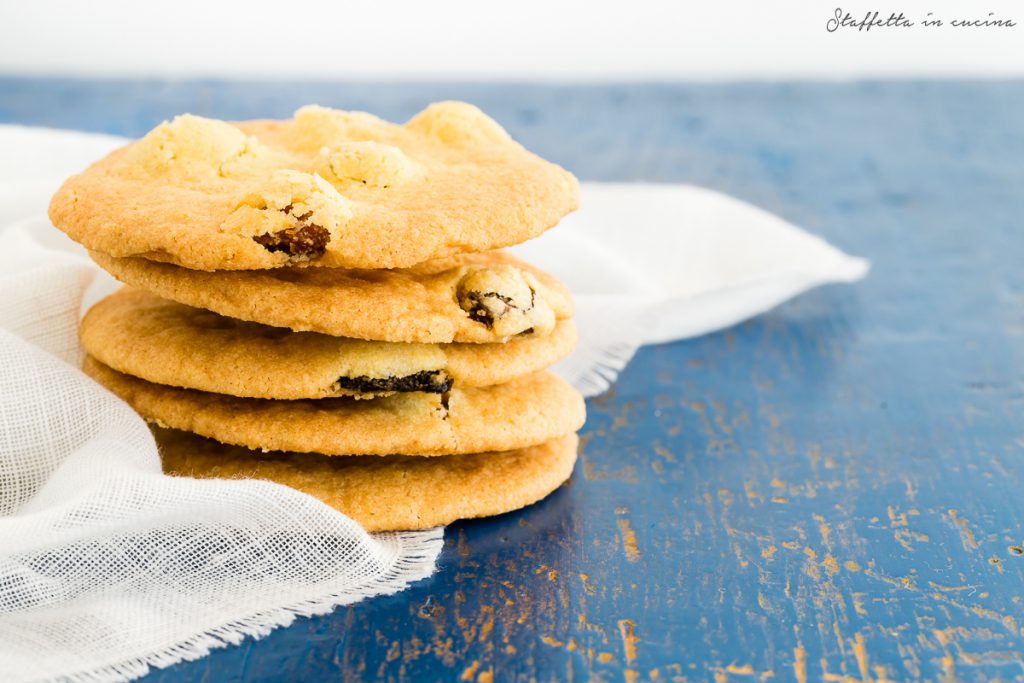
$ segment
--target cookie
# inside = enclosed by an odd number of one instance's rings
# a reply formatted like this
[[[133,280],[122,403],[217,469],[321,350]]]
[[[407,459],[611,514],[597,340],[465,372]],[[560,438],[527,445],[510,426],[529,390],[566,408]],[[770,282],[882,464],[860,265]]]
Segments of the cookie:
[[[553,277],[502,251],[462,255],[428,262],[403,270],[357,270],[316,268],[204,272],[140,258],[116,258],[96,251],[90,254],[99,265],[126,284],[190,306],[207,309],[228,317],[299,331],[312,331],[334,336],[390,342],[444,343],[459,342],[482,343],[502,342],[518,334],[542,336],[553,331],[556,321],[572,317],[572,299],[566,287]]]
[[[274,399],[313,399],[342,396],[373,398],[411,390],[442,394],[453,388],[495,385],[544,369],[570,353],[576,341],[576,329],[571,320],[561,321],[550,335],[521,337],[504,344],[423,344],[364,341],[309,332],[298,332],[237,320],[174,302],[140,290],[124,288],[92,306],[82,321],[79,334],[86,351],[100,362],[120,372],[160,384],[243,397]]]
[[[146,419],[161,426],[189,431],[227,443],[255,449],[321,453],[328,455],[384,455],[397,454],[427,456],[509,450],[535,445],[578,429],[586,419],[583,399],[572,387],[549,372],[535,373],[494,387],[455,389],[444,395],[411,392],[361,402],[350,397],[289,401],[242,398],[154,384],[116,371],[87,356],[83,370],[128,403]]]
[[[49,216],[55,225],[87,248],[120,257],[139,256],[200,270],[251,270],[303,264],[362,269],[403,268],[435,258],[514,245],[540,234],[578,206],[579,186],[573,175],[527,151],[477,108],[459,101],[433,104],[400,126],[365,113],[339,111],[313,106],[301,108],[291,120],[231,123],[189,115],[175,118],[67,180],[50,202]]]
[[[357,521],[369,532],[426,529],[463,519],[492,516],[525,507],[547,496],[570,477],[577,455],[578,438],[572,433],[538,445],[512,451],[425,458],[400,456],[333,458],[321,455],[276,452],[262,454],[223,444],[185,432],[155,428],[155,432],[165,474],[201,478],[260,479],[283,484],[313,496]]]

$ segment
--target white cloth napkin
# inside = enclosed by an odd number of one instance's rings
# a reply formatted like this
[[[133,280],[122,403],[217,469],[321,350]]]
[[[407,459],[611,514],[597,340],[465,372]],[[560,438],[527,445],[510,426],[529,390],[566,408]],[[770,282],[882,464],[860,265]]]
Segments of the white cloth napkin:
[[[75,332],[83,297],[94,299],[113,283],[43,218],[47,201],[61,179],[124,141],[103,136],[0,125],[0,226],[18,223],[0,233],[0,557],[0,681],[115,681],[141,676],[149,668],[204,656],[211,648],[262,635],[300,615],[315,614],[374,595],[394,592],[431,573],[442,542],[442,530],[368,535],[352,521],[315,500],[283,486],[257,481],[199,481],[162,476],[154,443],[142,420],[128,407],[75,369],[81,357]],[[868,266],[775,217],[723,195],[691,187],[584,184],[584,208],[559,227],[516,251],[566,281],[577,295],[580,350],[558,370],[589,396],[605,389],[639,346],[702,334],[753,316],[800,292],[826,282],[851,282],[863,276]]]
[[[556,367],[559,372],[588,396],[604,392],[640,345],[675,341],[723,329],[761,313],[813,287],[832,282],[854,282],[868,273],[868,261],[847,255],[818,238],[769,213],[718,192],[691,186],[639,184],[584,183],[580,210],[566,218],[558,227],[512,251],[562,279],[575,294],[580,343],[574,355]]]

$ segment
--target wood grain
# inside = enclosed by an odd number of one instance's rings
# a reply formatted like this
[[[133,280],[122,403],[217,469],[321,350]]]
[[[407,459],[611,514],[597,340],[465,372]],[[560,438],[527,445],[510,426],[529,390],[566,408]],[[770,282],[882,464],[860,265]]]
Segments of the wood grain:
[[[180,110],[225,117],[283,116],[307,102],[361,109],[401,120],[431,100],[458,96],[478,103],[528,146],[588,179],[689,181],[741,196],[873,261],[874,270],[862,285],[820,289],[727,332],[641,351],[610,393],[591,402],[580,462],[572,482],[544,502],[515,515],[452,526],[437,575],[399,595],[371,600],[150,675],[151,681],[385,680],[392,681],[971,681],[1024,679],[1024,505],[1024,224],[1024,82],[572,86],[261,84],[0,79],[0,120],[137,134]]]

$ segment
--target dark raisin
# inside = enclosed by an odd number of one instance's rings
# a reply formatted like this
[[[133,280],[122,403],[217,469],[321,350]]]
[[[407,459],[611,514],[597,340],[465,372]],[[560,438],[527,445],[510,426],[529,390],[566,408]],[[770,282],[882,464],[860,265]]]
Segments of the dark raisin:
[[[317,224],[309,224],[296,228],[291,228],[281,231],[256,236],[252,239],[272,253],[285,252],[291,257],[310,258],[323,254],[330,239],[329,231]]]
[[[366,376],[352,377],[339,377],[338,382],[339,387],[348,391],[367,394],[391,392],[409,392],[418,391],[430,393],[445,394],[450,390],[453,384],[453,378],[440,369],[432,371],[422,371],[406,376],[381,378],[371,378]]]
[[[451,393],[448,391],[446,391],[441,394],[441,409],[443,412],[442,419],[447,420],[449,416],[450,404]]]
[[[471,319],[481,323],[490,329],[496,320],[502,318],[512,309],[516,307],[511,298],[496,292],[487,292],[471,291],[465,293],[464,298],[459,304],[468,312]]]

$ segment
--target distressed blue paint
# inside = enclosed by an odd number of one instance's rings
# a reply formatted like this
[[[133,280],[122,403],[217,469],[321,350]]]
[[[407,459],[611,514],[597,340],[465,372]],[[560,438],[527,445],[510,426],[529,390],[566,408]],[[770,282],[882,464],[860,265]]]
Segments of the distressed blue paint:
[[[477,661],[475,676],[493,667],[496,680],[621,680],[632,670],[638,680],[754,680],[767,672],[792,681],[804,660],[808,681],[830,674],[875,679],[1024,680],[1024,567],[1021,492],[1024,487],[1024,124],[1024,82],[573,86],[242,84],[202,82],[89,82],[0,79],[0,120],[137,134],[178,111],[229,117],[282,116],[306,101],[369,110],[390,118],[406,118],[427,101],[455,96],[478,102],[530,147],[588,179],[684,181],[724,190],[767,208],[874,262],[871,277],[855,287],[824,287],[727,332],[641,351],[610,394],[592,401],[580,465],[570,485],[525,512],[451,527],[438,574],[397,596],[370,600],[149,676],[151,681],[366,680],[452,680]],[[623,638],[622,620],[635,622],[635,658]],[[634,530],[638,557],[630,557],[622,538]]]

